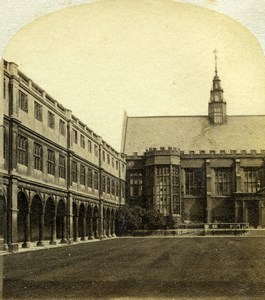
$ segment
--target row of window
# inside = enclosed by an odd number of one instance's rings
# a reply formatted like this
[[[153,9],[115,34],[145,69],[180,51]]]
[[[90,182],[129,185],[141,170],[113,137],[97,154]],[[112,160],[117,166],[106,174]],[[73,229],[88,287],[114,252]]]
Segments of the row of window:
[[[98,171],[92,169],[80,164],[79,180],[80,184],[85,186],[86,185],[97,190],[98,190],[99,186],[99,175]],[[25,136],[18,135],[17,146],[17,161],[19,164],[28,165],[28,140]],[[114,195],[119,196],[119,181],[110,178],[106,176],[102,176],[102,188],[103,192]],[[43,169],[43,147],[41,144],[34,142],[33,154],[34,158],[34,169],[42,171]],[[55,175],[55,151],[48,149],[47,152],[47,173],[51,175]],[[66,159],[64,155],[59,154],[59,177],[65,179],[66,175]],[[72,161],[71,172],[72,178],[72,182],[78,182],[78,166],[76,161]]]
[[[21,91],[19,91],[19,105],[20,109],[26,112],[28,112],[28,95],[24,93]],[[109,165],[111,164],[113,168],[119,169],[119,162],[120,161],[116,160],[103,150],[102,153],[102,158],[104,163],[106,160]],[[42,105],[39,103],[35,101],[34,106],[34,116],[37,120],[42,121],[43,119],[43,112]],[[55,129],[55,114],[50,111],[48,111],[47,122],[48,127],[52,129]],[[59,131],[61,135],[65,136],[66,134],[66,122],[61,119],[59,121]],[[80,146],[85,149],[86,148],[86,144],[85,137],[84,135],[80,134]],[[78,131],[75,129],[73,129],[73,142],[78,145]],[[98,145],[94,144],[94,154],[97,158],[99,155],[99,149]],[[89,152],[92,153],[92,143],[88,138],[87,140],[87,147]],[[124,165],[122,165],[122,171],[124,171]]]
[[[171,176],[169,167],[157,167],[156,172],[155,181],[154,180],[154,172],[147,169],[147,173],[145,178],[146,182],[147,192],[150,196],[154,193],[153,187],[155,182],[156,188],[156,196],[163,202],[167,202],[167,198],[171,196],[172,190],[174,195],[178,194],[179,183],[178,169],[172,169],[172,173]],[[185,180],[184,193],[187,195],[201,196],[205,194],[205,173],[203,169],[191,168],[193,169],[185,169]],[[215,169],[214,187],[215,185],[215,195],[231,195],[235,190],[235,174],[233,169],[228,168]],[[264,176],[264,171],[255,169],[245,169],[243,179],[245,192],[254,192],[258,191],[261,185],[261,181]],[[132,172],[128,172],[127,181],[129,183],[128,190],[129,197],[137,197],[142,196],[143,186],[143,175],[140,170]]]

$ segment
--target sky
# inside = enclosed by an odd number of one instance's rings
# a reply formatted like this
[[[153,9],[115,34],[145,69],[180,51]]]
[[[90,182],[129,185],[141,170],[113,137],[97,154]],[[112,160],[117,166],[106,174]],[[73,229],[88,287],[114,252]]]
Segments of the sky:
[[[265,62],[264,58],[265,40],[265,11],[264,0],[246,1],[231,0],[215,1],[211,0],[205,1],[129,0],[83,1],[26,0],[22,2],[13,0],[6,1],[0,0],[1,31],[0,40],[0,51],[5,59],[17,62],[19,68],[67,108],[71,109],[76,116],[119,151],[120,145],[123,117],[125,109],[129,116],[150,115],[206,115],[207,111],[212,78],[214,74],[214,48],[218,50],[218,70],[223,86],[228,107],[228,114],[265,114]],[[232,19],[214,11],[224,13]]]

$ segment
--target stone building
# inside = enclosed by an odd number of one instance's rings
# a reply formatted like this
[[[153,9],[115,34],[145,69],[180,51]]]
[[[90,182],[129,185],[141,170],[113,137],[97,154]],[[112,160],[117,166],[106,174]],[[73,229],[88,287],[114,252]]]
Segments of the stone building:
[[[63,243],[70,243],[88,239],[110,237],[115,235],[115,216],[117,208],[124,203],[126,165],[124,156],[116,151],[83,123],[30,79],[20,71],[15,63],[3,61],[0,72],[2,81],[0,113],[0,210],[0,242],[3,249],[19,250],[19,246],[30,247],[33,243],[41,247],[47,240],[50,244]]]
[[[183,221],[204,222],[245,222],[255,227],[260,226],[265,226],[264,164],[265,154],[265,140],[262,134],[265,127],[265,115],[227,116],[226,109],[226,104],[216,66],[211,90],[207,116],[166,116],[144,117],[131,117],[125,116],[123,132],[122,151],[126,154],[127,170],[126,199],[132,204],[141,205],[149,209],[157,210],[166,215],[170,214],[177,217]]]

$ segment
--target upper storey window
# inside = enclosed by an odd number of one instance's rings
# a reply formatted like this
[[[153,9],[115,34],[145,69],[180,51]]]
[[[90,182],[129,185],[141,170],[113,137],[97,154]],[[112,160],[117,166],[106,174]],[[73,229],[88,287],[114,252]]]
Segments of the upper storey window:
[[[249,168],[244,170],[244,188],[245,192],[256,192],[259,190],[260,186],[260,180],[261,174],[259,170]]]
[[[52,112],[48,111],[48,126],[53,129],[54,129],[55,125],[55,116]]]
[[[78,135],[77,130],[73,129],[73,139],[74,143],[76,143],[77,145],[78,141]]]
[[[193,195],[197,196],[202,195],[204,191],[204,187],[205,183],[203,170],[201,169],[196,168],[192,169],[185,169],[185,194],[188,195]]]
[[[94,145],[94,154],[97,158],[98,157],[99,151],[99,147],[96,145]]]
[[[27,166],[28,160],[28,140],[27,138],[20,135],[18,135],[17,144],[17,157],[18,163],[22,164]]]
[[[43,150],[42,145],[38,144],[39,143],[34,143],[34,167],[37,171],[38,170],[42,171],[43,167]]]
[[[88,150],[91,154],[92,152],[92,143],[89,139],[88,141]]]
[[[34,107],[34,115],[37,120],[42,121],[42,105],[37,102],[35,102]]]
[[[28,112],[28,95],[24,93],[21,91],[19,91],[19,105],[20,109],[26,112]]]
[[[6,80],[4,77],[3,84],[3,97],[6,98]]]
[[[83,135],[80,135],[80,143],[82,148],[85,148],[85,139]]]
[[[232,169],[222,168],[220,169],[215,169],[215,193],[218,195],[229,195],[233,193],[234,191],[234,174]]]
[[[66,125],[64,121],[62,120],[60,120],[59,123],[59,131],[61,135],[65,136],[66,130]]]

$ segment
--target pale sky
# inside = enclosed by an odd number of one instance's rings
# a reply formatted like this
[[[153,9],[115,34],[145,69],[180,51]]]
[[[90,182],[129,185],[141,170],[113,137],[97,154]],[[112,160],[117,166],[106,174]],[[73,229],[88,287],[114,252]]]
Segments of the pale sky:
[[[209,10],[188,4],[170,1],[140,0],[107,0],[68,8],[40,18],[28,25],[18,32],[10,42],[4,54],[5,59],[18,63],[21,70],[25,73],[97,133],[118,150],[120,146],[122,121],[124,109],[130,116],[145,115],[206,115],[207,111],[212,78],[214,74],[214,62],[213,49],[218,48],[218,67],[228,107],[228,114],[265,114],[265,63],[263,51],[257,41],[265,48],[265,11],[264,0],[246,1],[231,0],[227,1],[179,1],[196,4],[225,13],[242,22],[255,34],[256,38],[246,28],[229,18]],[[85,3],[91,1],[22,1],[0,1],[2,20],[0,44],[5,45],[15,32],[38,16],[75,4]]]

